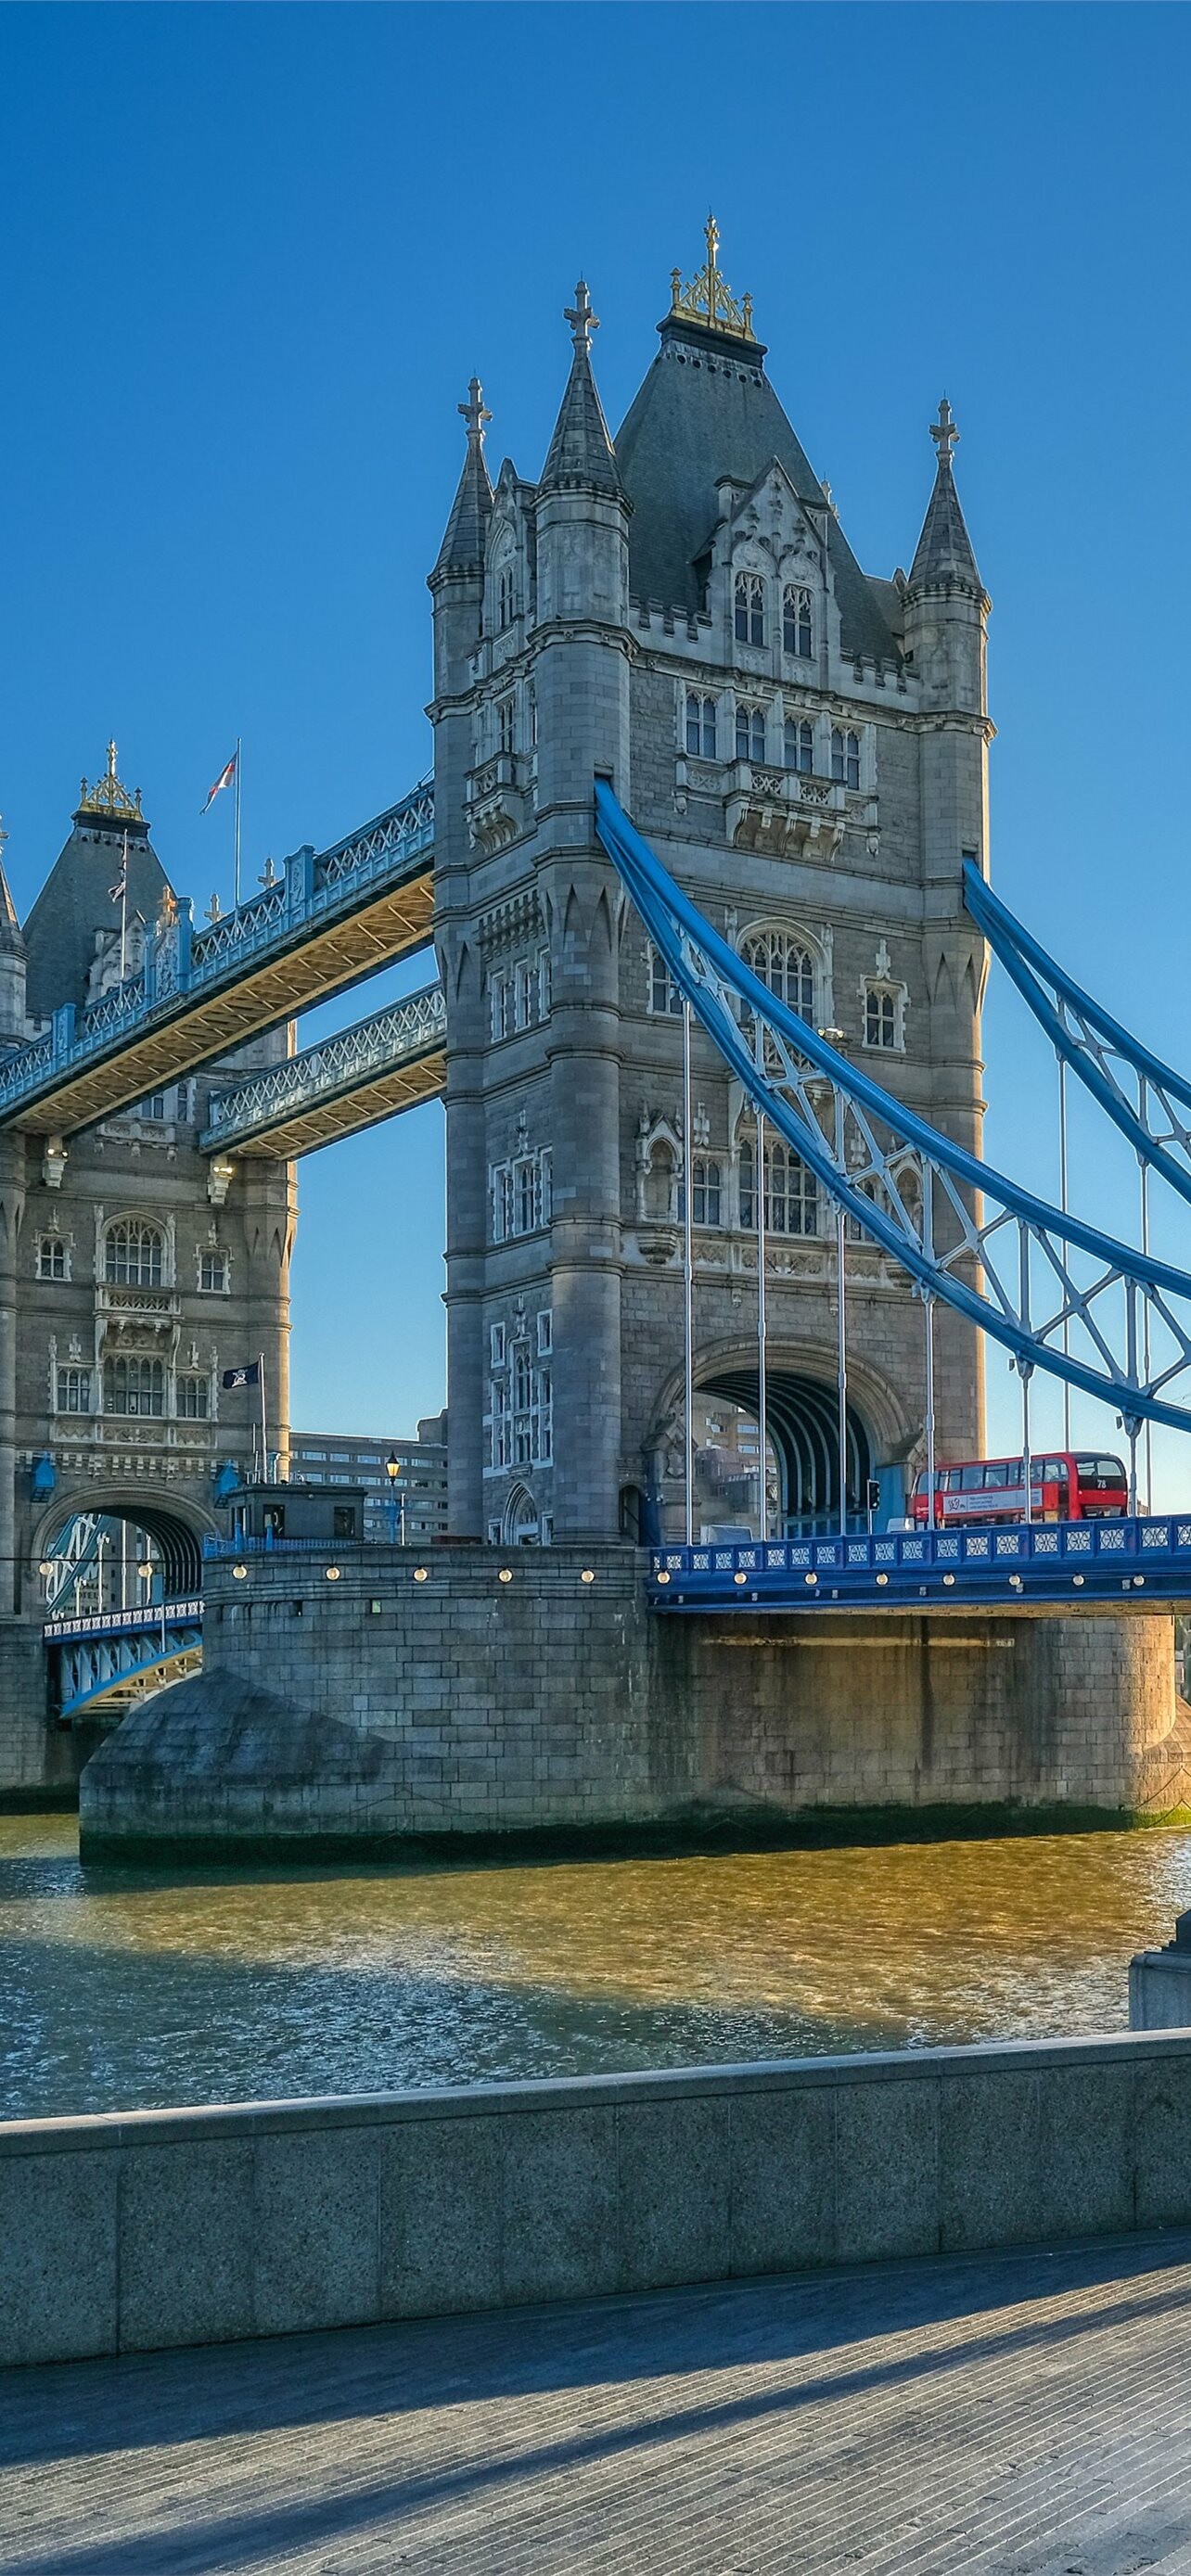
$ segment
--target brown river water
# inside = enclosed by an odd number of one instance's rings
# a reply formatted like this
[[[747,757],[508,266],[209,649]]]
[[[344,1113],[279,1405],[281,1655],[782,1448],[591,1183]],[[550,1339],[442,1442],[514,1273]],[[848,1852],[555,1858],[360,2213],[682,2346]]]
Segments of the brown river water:
[[[80,1867],[73,1819],[0,1817],[0,2117],[425,2086],[1124,2028],[1127,2024],[1127,1960],[1136,1949],[1165,1942],[1191,1897],[1191,1832],[1165,1831],[483,1868],[313,1867],[155,1875]]]

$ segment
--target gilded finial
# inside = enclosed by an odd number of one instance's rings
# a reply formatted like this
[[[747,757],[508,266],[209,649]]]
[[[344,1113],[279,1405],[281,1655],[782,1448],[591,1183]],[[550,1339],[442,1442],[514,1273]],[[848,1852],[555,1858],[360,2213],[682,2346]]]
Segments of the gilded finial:
[[[940,401],[937,421],[930,425],[930,435],[935,444],[939,466],[950,469],[953,461],[953,450],[960,437],[948,399],[944,393]]]
[[[747,294],[739,304],[730,290],[718,265],[719,228],[710,210],[704,230],[706,263],[687,286],[683,287],[681,271],[676,269],[671,272],[671,310],[674,315],[733,338],[755,342],[752,296]]]
[[[469,385],[469,401],[456,406],[466,423],[469,443],[482,449],[486,425],[492,420],[492,413],[484,406],[482,385],[478,377],[473,375]]]
[[[107,748],[107,766],[104,774],[90,787],[85,774],[80,783],[80,799],[77,816],[99,817],[110,826],[138,824],[144,829],[144,819],[141,808],[141,790],[130,795],[119,779],[117,772],[117,747],[114,739],[110,739]]]
[[[573,342],[577,348],[589,349],[591,335],[599,326],[599,322],[592,309],[588,286],[581,278],[575,286],[575,307],[565,309],[564,318],[571,324]]]

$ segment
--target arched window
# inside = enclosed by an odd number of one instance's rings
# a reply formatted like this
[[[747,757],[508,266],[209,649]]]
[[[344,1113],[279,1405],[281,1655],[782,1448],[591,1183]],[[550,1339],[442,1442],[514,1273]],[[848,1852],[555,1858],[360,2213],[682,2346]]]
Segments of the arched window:
[[[808,588],[786,585],[783,597],[783,650],[789,656],[810,657],[812,653],[812,615],[811,594]]]
[[[757,764],[764,764],[766,749],[766,722],[764,708],[738,700],[736,710],[735,739],[735,754],[737,759]]]
[[[737,641],[756,646],[763,646],[765,641],[764,579],[757,573],[739,572],[735,581],[735,636]]]
[[[687,755],[714,760],[717,756],[716,703],[714,697],[688,691],[686,699],[685,736]]]
[[[505,566],[500,569],[497,579],[497,620],[498,630],[504,630],[512,623],[514,615],[514,582],[512,566]]]
[[[140,1220],[121,1219],[109,1226],[105,1237],[104,1274],[107,1284],[143,1287],[161,1287],[164,1275],[164,1237],[159,1228]]]
[[[813,1023],[815,1019],[815,968],[811,951],[795,934],[775,929],[766,929],[753,934],[741,944],[742,959],[772,992],[805,1019]]]
[[[764,1161],[764,1220],[766,1231],[779,1235],[812,1237],[818,1234],[818,1190],[816,1178],[800,1158],[782,1142],[766,1146]],[[740,1149],[739,1180],[740,1219],[742,1227],[756,1227],[756,1139],[750,1135],[743,1140]]]
[[[856,731],[832,728],[831,745],[832,778],[855,790],[860,788],[860,737]]]
[[[812,723],[808,720],[802,720],[787,716],[784,725],[784,764],[787,769],[809,774],[814,770],[814,740]]]
[[[148,1417],[161,1417],[164,1412],[164,1369],[162,1361],[146,1357],[119,1357],[106,1362],[104,1372],[104,1410],[109,1415]]]

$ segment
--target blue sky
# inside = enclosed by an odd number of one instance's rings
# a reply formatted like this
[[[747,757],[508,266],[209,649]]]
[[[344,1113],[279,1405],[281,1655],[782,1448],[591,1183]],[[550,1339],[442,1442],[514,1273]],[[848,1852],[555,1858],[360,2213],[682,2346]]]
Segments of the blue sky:
[[[65,835],[80,771],[96,772],[112,731],[174,881],[198,899],[230,891],[230,798],[197,817],[208,784],[242,733],[247,874],[305,839],[323,843],[389,802],[427,766],[431,565],[460,463],[459,400],[476,368],[495,416],[488,451],[537,473],[568,367],[563,308],[582,269],[601,317],[596,373],[615,424],[651,359],[672,265],[694,266],[711,202],[730,282],[752,292],[770,374],[866,568],[908,564],[931,481],[927,423],[945,387],[961,427],[959,485],[993,609],[991,648],[994,879],[1045,942],[1161,1051],[1187,1062],[1184,753],[1191,553],[1185,257],[1191,210],[1184,122],[1191,35],[1187,11],[1160,6],[663,6],[207,6],[5,7],[0,13],[4,496],[0,789],[14,892],[24,910]],[[441,1115],[435,1108],[302,1165],[293,1373],[295,1420],[398,1430],[442,1400]],[[987,1019],[990,1155],[1050,1194],[1054,1185],[1053,1077],[1016,1004],[995,988]],[[1128,1223],[1136,1194],[1127,1159],[1077,1130],[1076,1196],[1103,1219]],[[1003,1361],[991,1355],[994,1426],[1013,1437]],[[1173,1208],[1155,1232],[1176,1259],[1191,1251]]]

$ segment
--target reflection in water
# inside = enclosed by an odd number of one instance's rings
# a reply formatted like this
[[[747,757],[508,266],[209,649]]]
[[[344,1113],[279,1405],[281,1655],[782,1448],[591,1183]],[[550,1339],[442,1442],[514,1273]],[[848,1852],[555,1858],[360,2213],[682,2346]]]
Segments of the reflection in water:
[[[1130,1953],[1171,1938],[1174,1916],[1191,1902],[1191,1834],[1155,1832],[479,1869],[326,1868],[162,1876],[80,1868],[73,1819],[0,1817],[0,2117],[371,2090],[1013,2036],[1066,2034],[1125,2026]]]

